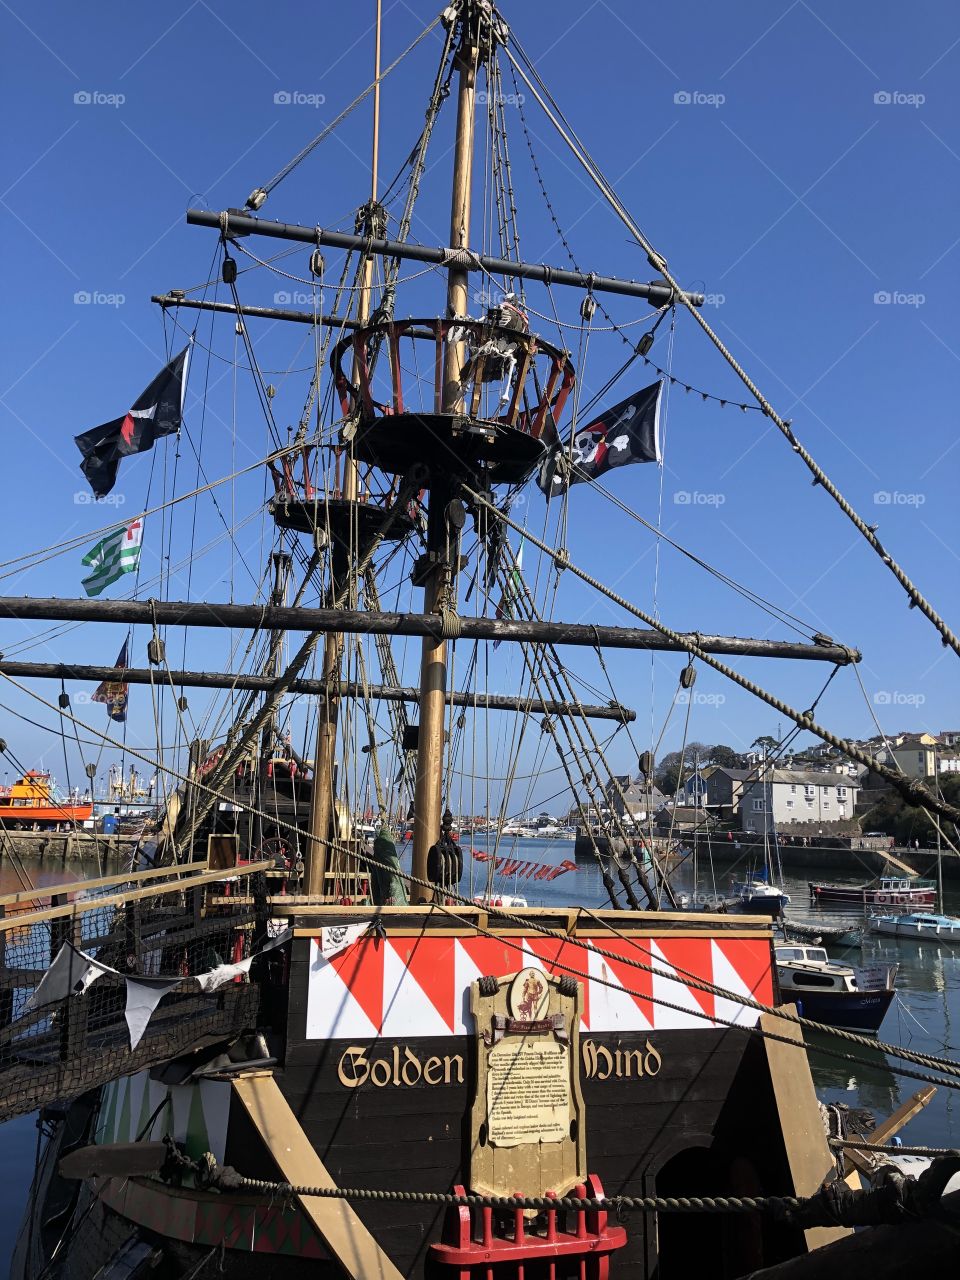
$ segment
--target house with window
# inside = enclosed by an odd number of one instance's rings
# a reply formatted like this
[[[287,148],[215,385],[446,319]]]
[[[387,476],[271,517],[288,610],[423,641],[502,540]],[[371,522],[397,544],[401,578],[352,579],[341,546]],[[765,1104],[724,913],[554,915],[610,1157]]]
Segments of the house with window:
[[[766,830],[810,824],[817,827],[849,821],[853,818],[860,781],[844,772],[767,768],[761,777],[755,776],[744,783],[740,803],[741,827],[746,831],[762,832]]]
[[[605,793],[608,810],[628,822],[640,823],[645,821],[666,803],[666,796],[654,785],[641,776],[633,779],[628,775],[616,775],[606,784]]]
[[[922,778],[934,776],[937,772],[937,745],[935,740],[927,741],[931,734],[903,736],[897,744],[891,746],[891,753],[898,766],[907,777]]]

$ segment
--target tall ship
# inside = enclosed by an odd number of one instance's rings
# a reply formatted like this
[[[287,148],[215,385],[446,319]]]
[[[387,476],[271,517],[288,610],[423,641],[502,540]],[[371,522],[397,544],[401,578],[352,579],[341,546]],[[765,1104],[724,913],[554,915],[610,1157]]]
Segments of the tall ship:
[[[170,335],[167,365],[123,417],[78,436],[84,473],[97,497],[108,493],[124,460],[186,430],[185,390],[220,324],[252,382],[263,425],[266,529],[257,597],[246,603],[213,588],[181,601],[145,582],[128,599],[99,596],[133,564],[149,512],[106,530],[88,559],[88,600],[3,598],[5,618],[136,627],[147,637],[145,667],[131,648],[113,668],[2,660],[0,671],[25,689],[44,679],[149,687],[159,728],[156,751],[127,744],[125,757],[155,783],[160,815],[139,843],[135,866],[54,898],[24,890],[0,923],[0,1119],[40,1110],[44,1140],[11,1273],[15,1280],[227,1276],[478,1277],[741,1276],[839,1240],[848,1228],[764,1211],[764,1200],[812,1197],[834,1168],[796,1015],[779,1007],[770,918],[681,911],[669,875],[604,793],[608,735],[637,718],[603,682],[605,652],[681,654],[680,690],[706,668],[750,688],[795,725],[859,750],[731,667],[732,656],[840,666],[858,662],[858,651],[821,634],[783,641],[676,631],[571,554],[565,536],[569,493],[622,465],[658,462],[664,378],[646,368],[661,323],[681,311],[699,317],[703,296],[683,289],[619,200],[496,7],[486,0],[455,0],[425,28],[441,56],[411,113],[419,132],[389,189],[380,182],[380,28],[376,28],[373,81],[350,106],[373,113],[372,189],[357,193],[346,226],[266,219],[262,208],[330,128],[237,208],[187,213],[217,267],[202,287],[155,295]],[[505,101],[517,85],[647,256],[650,281],[612,274],[602,245],[589,263],[524,260]],[[577,901],[578,865],[564,851],[509,845],[501,838],[525,734],[542,736],[590,834],[599,811],[621,855],[594,859],[608,902],[594,910]],[[286,408],[259,355],[264,330],[290,335],[302,376],[299,420],[281,432]],[[414,204],[429,168],[449,183],[449,235],[439,247],[412,238]],[[206,671],[173,665],[171,634],[198,646],[205,632],[231,633],[234,666]],[[582,388],[593,344],[630,338],[627,362],[592,398]],[[257,280],[293,282],[313,298],[307,308],[255,301]],[[676,1198],[729,1197],[740,1209],[690,1224]],[[627,616],[622,627],[582,620],[584,589]],[[554,326],[551,298],[570,289],[580,318]],[[200,689],[222,698],[198,730],[190,705]],[[115,732],[91,729],[62,694],[58,713],[116,747]],[[584,655],[595,665],[589,701],[575,671]],[[460,817],[487,836],[460,840]],[[173,724],[183,752],[163,753]],[[645,750],[637,764],[652,779],[655,758]]]

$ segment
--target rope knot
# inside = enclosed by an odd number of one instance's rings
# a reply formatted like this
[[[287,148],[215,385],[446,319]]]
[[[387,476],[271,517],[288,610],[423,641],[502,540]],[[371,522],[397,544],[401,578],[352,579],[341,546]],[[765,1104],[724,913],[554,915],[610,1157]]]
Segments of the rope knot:
[[[446,640],[458,640],[462,633],[462,619],[454,609],[442,608],[440,612],[441,624],[441,639]]]
[[[454,248],[444,247],[443,252],[443,265],[457,267],[479,269],[479,256],[468,248]]]

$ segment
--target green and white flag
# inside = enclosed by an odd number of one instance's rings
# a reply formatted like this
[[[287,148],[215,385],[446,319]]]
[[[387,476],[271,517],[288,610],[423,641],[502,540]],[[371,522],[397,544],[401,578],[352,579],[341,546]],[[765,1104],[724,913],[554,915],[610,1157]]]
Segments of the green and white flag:
[[[117,529],[108,534],[83,557],[82,563],[92,571],[81,581],[88,597],[96,596],[126,573],[134,571],[138,568],[141,548],[142,520],[136,519],[129,524]]]
[[[497,619],[509,618],[513,617],[513,606],[520,593],[523,551],[523,538],[521,538],[514,565],[509,574],[502,593],[500,602],[496,609],[495,614]],[[493,650],[497,649],[502,641],[499,637],[493,644]]]

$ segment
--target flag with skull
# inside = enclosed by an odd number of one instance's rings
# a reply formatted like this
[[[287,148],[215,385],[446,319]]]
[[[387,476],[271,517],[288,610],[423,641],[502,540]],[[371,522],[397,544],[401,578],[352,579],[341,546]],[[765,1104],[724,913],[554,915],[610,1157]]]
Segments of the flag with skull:
[[[538,479],[539,488],[548,497],[561,494],[572,484],[598,478],[614,468],[632,463],[661,461],[660,436],[660,405],[663,382],[658,381],[608,410],[586,426],[575,430],[572,439],[554,446],[541,464]]]

